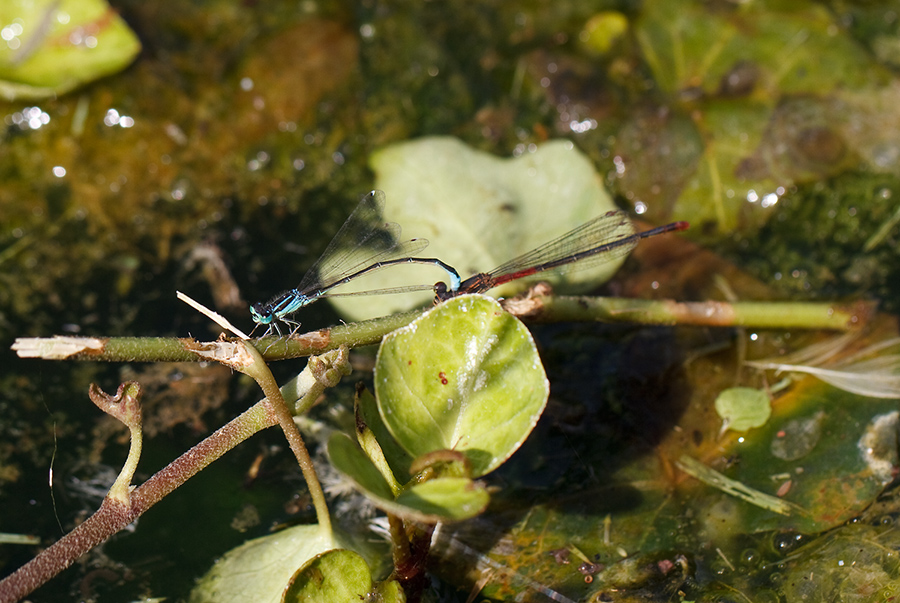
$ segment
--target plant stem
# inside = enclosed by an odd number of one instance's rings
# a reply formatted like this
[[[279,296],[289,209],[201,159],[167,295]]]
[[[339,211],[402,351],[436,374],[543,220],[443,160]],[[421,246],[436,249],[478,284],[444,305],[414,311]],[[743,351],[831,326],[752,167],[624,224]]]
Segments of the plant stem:
[[[538,322],[595,321],[622,322],[651,325],[691,325],[789,329],[794,328],[849,330],[863,326],[875,312],[874,304],[863,302],[844,304],[809,302],[678,302],[671,300],[649,300],[618,298],[557,296],[540,294],[518,299],[504,301],[504,308],[517,317]]]
[[[267,399],[259,402],[199,443],[132,491],[126,499],[119,495],[106,497],[98,510],[85,521],[12,574],[0,580],[0,603],[16,601],[24,597],[74,563],[76,559],[130,524],[151,507],[228,451],[254,434],[279,422],[267,397],[276,395],[266,391]],[[318,397],[325,387],[335,384],[341,374],[349,373],[346,348],[324,356],[324,360],[312,359],[307,368],[293,381],[288,384],[286,393],[291,401],[301,397],[300,406]],[[318,481],[312,480],[311,489],[318,486]],[[324,508],[324,498],[319,487],[320,499]],[[304,373],[313,373],[311,380]]]
[[[307,485],[316,512],[317,522],[321,529],[330,535],[332,531],[330,517],[325,496],[318,478],[311,458],[291,413],[272,374],[258,350],[247,342],[241,342],[254,361],[238,369],[255,379],[266,397],[267,402],[278,421],[297,460]],[[312,396],[313,401],[328,385],[317,378],[314,385],[298,406],[306,406],[307,399]],[[312,358],[309,365],[314,364]]]
[[[95,384],[91,384],[89,391],[90,398],[100,409],[122,422],[130,430],[130,446],[128,456],[117,478],[107,494],[107,498],[113,499],[123,505],[130,505],[131,481],[136,470],[141,455],[143,434],[142,429],[142,414],[140,400],[142,393],[141,385],[135,381],[121,384],[115,397],[106,394]]]
[[[752,328],[795,328],[848,330],[863,326],[875,312],[875,305],[868,302],[841,304],[810,302],[678,302],[671,300],[647,300],[620,298],[533,295],[528,297],[505,300],[504,307],[511,313],[527,322],[601,321],[650,325],[671,325],[740,326]],[[199,361],[193,349],[194,340],[177,338],[101,338],[57,336],[53,338],[19,338],[12,347],[20,356],[59,360],[128,361]],[[376,343],[387,334],[408,324],[424,311],[418,310],[370,320],[331,327],[288,338],[267,338],[250,341],[267,361],[300,357],[335,349],[343,345],[354,347]]]
[[[56,336],[51,338],[18,338],[12,347],[20,357],[37,358],[52,360],[77,360],[123,362],[190,362],[210,359],[197,356],[197,341],[191,338],[127,337],[112,338]],[[286,338],[269,337],[250,341],[267,361],[301,357],[336,349],[343,345],[354,347],[377,343],[387,334],[410,323],[425,310],[418,310],[365,321],[336,326]]]
[[[97,511],[85,521],[12,574],[0,581],[0,603],[16,601],[24,597],[72,564],[79,557],[129,525],[153,505],[233,447],[257,432],[277,422],[264,402],[260,402],[221,428],[132,491],[127,505],[116,498],[106,497]]]

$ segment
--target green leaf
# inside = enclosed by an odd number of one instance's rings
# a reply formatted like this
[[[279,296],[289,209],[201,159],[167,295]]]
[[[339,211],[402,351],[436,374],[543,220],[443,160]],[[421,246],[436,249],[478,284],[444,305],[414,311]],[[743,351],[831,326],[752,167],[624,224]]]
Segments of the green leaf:
[[[284,597],[284,602],[332,603],[350,601],[365,601],[372,587],[372,580],[370,570],[364,559],[355,552],[347,550],[334,550],[320,554],[296,573]]]
[[[779,569],[783,568],[783,597],[779,600],[792,601],[864,601],[894,601],[900,585],[898,578],[900,566],[894,552],[898,546],[896,526],[891,523],[880,521],[872,525],[867,522],[859,521],[846,524],[831,531],[807,545],[792,552]]]
[[[390,432],[405,450],[416,457],[441,449],[460,451],[469,459],[474,477],[488,473],[504,462],[525,440],[543,411],[549,394],[549,385],[531,335],[522,323],[504,311],[496,301],[484,296],[466,295],[446,302],[385,338],[379,350],[375,371],[375,390],[380,414]]]
[[[318,556],[297,572],[283,599],[284,603],[301,602],[308,603],[334,603],[352,601],[378,601],[382,603],[402,603],[406,601],[405,593],[397,580],[388,580],[373,585],[369,567],[360,555],[350,550],[332,550]]]
[[[388,485],[375,466],[349,437],[341,433],[335,433],[329,440],[328,451],[332,466],[354,482],[357,488],[376,506],[401,518],[429,523],[467,519],[478,515],[488,504],[489,496],[483,487],[467,478],[439,478],[414,485],[402,493],[395,499]]]
[[[389,467],[390,472],[396,481],[404,483],[409,480],[412,459],[406,451],[394,440],[379,414],[375,397],[366,389],[358,395],[356,404],[357,430],[357,439],[368,457],[379,465],[375,458],[378,454],[378,450],[371,450],[367,449],[369,437],[373,438]],[[387,469],[382,469],[382,474]]]
[[[623,13],[616,11],[602,11],[590,18],[586,23],[579,36],[580,45],[593,54],[603,55],[609,52],[618,41],[622,39],[627,32],[629,26],[627,17]]]
[[[427,237],[431,243],[422,255],[439,258],[458,269],[464,278],[476,272],[489,270],[556,237],[605,212],[616,208],[589,159],[568,141],[550,141],[518,157],[500,158],[471,148],[453,137],[432,137],[398,144],[379,150],[372,156],[371,164],[377,176],[376,187],[386,192],[385,219],[402,224],[406,237]],[[391,313],[429,302],[431,293],[412,295],[330,299],[344,316],[359,319]],[[447,278],[440,270],[426,266],[411,266],[380,271],[369,281],[359,280],[352,286],[359,289],[433,283]],[[564,275],[558,272],[543,274],[539,277],[566,291],[579,292],[608,279],[622,263],[621,259]],[[508,295],[525,287],[519,282],[491,291],[492,295]]]
[[[375,585],[375,592],[379,598],[370,597],[369,600],[378,601],[384,603],[405,603],[406,597],[402,587],[397,580],[386,580]]]
[[[333,466],[339,471],[354,481],[359,489],[373,499],[393,501],[394,497],[390,487],[378,469],[349,436],[336,431],[330,438],[328,444],[328,455]]]
[[[281,600],[282,593],[300,567],[325,551],[348,546],[349,542],[341,535],[325,532],[319,525],[301,525],[249,541],[227,553],[216,564],[201,580],[191,593],[190,603],[212,602],[221,603],[252,601],[276,603]]]
[[[839,25],[834,14],[821,4],[807,0],[798,0],[776,7],[764,2],[748,4],[739,11],[710,11],[708,6],[697,0],[674,3],[661,0],[644,2],[640,17],[635,23],[635,34],[656,81],[665,91],[675,94],[693,87],[714,95],[738,65],[752,65],[756,71],[754,83],[771,102],[783,93],[808,94],[824,94],[840,87],[850,88],[865,87],[878,80],[887,81],[888,75],[865,50],[849,36],[835,34]]]
[[[767,221],[791,184],[823,181],[856,166],[861,158],[868,162],[864,169],[894,174],[897,170],[895,129],[885,127],[897,107],[897,91],[889,84],[893,76],[844,30],[836,14],[814,1],[745,3],[736,11],[710,11],[707,3],[694,0],[675,2],[648,0],[633,24],[634,36],[659,88],[674,97],[690,90],[698,98],[684,114],[650,118],[638,113],[617,138],[620,157],[640,156],[639,160],[626,163],[620,191],[631,198],[650,200],[650,215],[660,219],[657,208],[677,205],[676,215],[690,218],[692,224],[715,224],[722,233],[746,226],[759,227]],[[672,153],[666,143],[687,126],[692,130],[680,135],[685,142]],[[702,157],[688,152],[702,144]]]
[[[441,516],[446,521],[462,520],[477,516],[486,508],[489,502],[489,493],[466,477],[443,477],[416,484],[401,493],[397,499],[397,503],[416,510],[425,515]]]
[[[753,428],[762,426],[767,422],[771,414],[771,402],[767,393],[758,389],[744,387],[734,387],[721,392],[715,401],[715,409],[724,422],[723,429],[728,429],[739,432],[743,432]]]
[[[104,0],[5,0],[0,6],[0,28],[5,34],[0,46],[0,97],[10,100],[38,99],[63,94],[83,84],[119,71],[131,63],[141,49],[139,40],[117,13]]]

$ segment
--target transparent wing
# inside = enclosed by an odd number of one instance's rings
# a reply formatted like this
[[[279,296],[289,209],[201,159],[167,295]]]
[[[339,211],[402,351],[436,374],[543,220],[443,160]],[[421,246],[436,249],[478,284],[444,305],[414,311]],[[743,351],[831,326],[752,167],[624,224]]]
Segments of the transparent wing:
[[[415,239],[399,242],[401,227],[395,223],[384,223],[380,222],[385,200],[384,192],[375,190],[365,195],[331,241],[324,252],[304,276],[297,288],[301,291],[305,291],[325,288],[373,264],[416,255],[426,248],[428,243],[427,239]]]
[[[634,224],[624,211],[614,210],[599,216],[583,224],[563,235],[501,265],[488,273],[492,277],[497,277],[518,272],[529,268],[540,267],[538,271],[551,270],[564,271],[584,268],[611,261],[629,253],[639,242]]]
[[[422,291],[433,291],[435,285],[421,284],[419,285],[412,285],[369,290],[358,292],[336,293],[329,292],[319,296],[320,298],[343,297],[356,297],[363,293],[366,295],[380,295],[397,294]]]

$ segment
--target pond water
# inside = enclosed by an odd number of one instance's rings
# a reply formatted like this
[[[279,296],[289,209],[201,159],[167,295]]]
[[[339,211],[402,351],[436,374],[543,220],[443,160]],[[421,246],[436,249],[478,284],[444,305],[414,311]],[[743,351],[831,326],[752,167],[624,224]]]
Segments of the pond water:
[[[140,482],[258,399],[255,385],[221,367],[163,363],[94,363],[20,359],[9,349],[16,338],[60,335],[216,338],[220,331],[175,299],[175,290],[188,291],[242,327],[250,327],[248,306],[297,285],[363,194],[378,186],[408,237],[429,237],[428,254],[446,259],[467,276],[530,249],[616,205],[645,227],[686,219],[691,229],[642,243],[611,282],[581,282],[570,292],[661,300],[826,302],[855,316],[860,336],[850,341],[773,318],[760,325],[639,325],[559,322],[531,327],[552,387],[546,412],[524,447],[486,481],[498,490],[485,516],[439,532],[431,567],[447,600],[465,601],[470,591],[498,599],[767,601],[889,599],[900,581],[890,485],[897,463],[894,347],[874,351],[870,365],[846,356],[897,335],[900,210],[900,20],[892,2],[620,2],[215,2],[186,4],[130,0],[103,4],[70,0],[37,4],[38,20],[17,5],[0,9],[0,79],[8,99],[0,104],[0,349],[0,499],[7,532],[35,534],[47,546],[95,510],[127,453],[123,428],[104,419],[86,396],[90,381],[110,392],[128,378],[145,384],[145,450],[136,479]],[[34,595],[33,600],[186,597],[197,577],[230,548],[281,525],[314,520],[304,486],[280,435],[271,430],[248,441]],[[736,385],[765,390],[773,401],[769,421],[746,432],[725,431],[713,405],[719,393]],[[748,368],[745,359],[777,358],[823,341],[833,343],[833,358],[792,362],[843,371],[841,383]],[[352,429],[352,380],[370,379],[372,350],[362,349],[354,378],[328,393],[312,417],[328,426]],[[751,489],[794,505],[779,514],[691,477],[680,461],[685,454]],[[26,99],[16,61],[42,59],[89,83],[73,85],[35,74]],[[297,317],[312,330],[356,316],[342,306],[316,303]],[[336,519],[361,530],[360,498],[333,502]],[[83,63],[92,46],[117,49],[118,71]],[[35,547],[6,545],[4,576],[34,556]],[[428,304],[428,295],[393,302],[365,302],[379,314]],[[280,380],[303,368],[296,360],[274,366]],[[131,50],[116,28],[128,26],[141,44]],[[873,382],[884,380],[887,395],[872,398]],[[801,582],[811,572],[829,577],[811,586]],[[557,143],[567,154],[546,158]]]

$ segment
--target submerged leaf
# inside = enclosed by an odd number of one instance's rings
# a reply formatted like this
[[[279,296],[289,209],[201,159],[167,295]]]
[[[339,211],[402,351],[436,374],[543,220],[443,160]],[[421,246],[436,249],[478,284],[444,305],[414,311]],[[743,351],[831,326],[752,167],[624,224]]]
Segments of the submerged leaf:
[[[752,488],[740,482],[727,477],[698,461],[685,455],[675,463],[681,470],[706,484],[754,505],[783,515],[790,515],[797,512],[804,514],[804,510],[796,505]]]
[[[783,601],[800,601],[869,602],[894,600],[900,588],[900,561],[896,553],[896,526],[871,525],[861,522],[842,526],[794,552],[778,569],[784,577],[778,582],[782,585]]]
[[[225,554],[201,580],[193,590],[189,599],[191,603],[212,602],[221,603],[250,601],[275,603],[281,601],[282,593],[298,569],[324,551],[348,547],[349,540],[341,535],[324,531],[317,525],[301,525],[249,541]],[[359,548],[359,543],[354,543],[354,548]]]
[[[312,560],[297,572],[283,599],[285,603],[304,601],[328,603],[339,601],[365,600],[372,586],[372,580],[369,568],[362,557],[352,551],[346,550],[334,550],[321,554]]]
[[[866,170],[897,173],[898,91],[888,71],[851,36],[837,34],[841,27],[839,17],[819,2],[805,0],[775,3],[743,2],[739,10],[710,10],[709,2],[651,0],[642,2],[640,14],[632,23],[632,32],[656,85],[668,95],[690,97],[689,123],[674,110],[663,119],[643,119],[637,125],[644,143],[631,161],[623,152],[625,180],[636,183],[623,191],[631,199],[650,199],[648,215],[653,216],[660,201],[670,196],[679,214],[724,232],[766,222],[791,183],[818,182],[856,167],[862,158]],[[648,183],[658,184],[659,163],[646,161],[648,150],[683,129],[689,148],[700,144],[698,156],[665,165],[666,179],[679,187],[655,193]],[[664,145],[667,154],[685,153],[677,146],[671,151]]]
[[[471,148],[459,140],[448,137],[432,137],[397,144],[377,151],[370,161],[377,175],[376,186],[387,193],[386,219],[400,223],[408,236],[429,238],[430,244],[422,255],[439,258],[457,269],[463,278],[480,271],[487,271],[616,207],[589,159],[568,141],[548,141],[530,152],[511,158],[502,158]],[[417,295],[381,296],[374,298],[336,298],[331,300],[343,315],[356,319],[372,317],[426,303],[431,297],[430,292]],[[360,290],[418,284],[430,284],[447,278],[441,271],[425,266],[406,266],[378,272],[376,282],[361,280],[354,284]],[[576,274],[544,273],[539,277],[571,292],[578,292],[609,278],[624,260],[620,258],[605,264],[581,270]],[[508,295],[523,288],[521,281],[492,291],[492,295]]]
[[[715,409],[724,422],[723,430],[727,429],[742,432],[765,424],[771,414],[771,405],[769,397],[765,392],[757,389],[744,387],[734,387],[721,392],[715,401]]]

